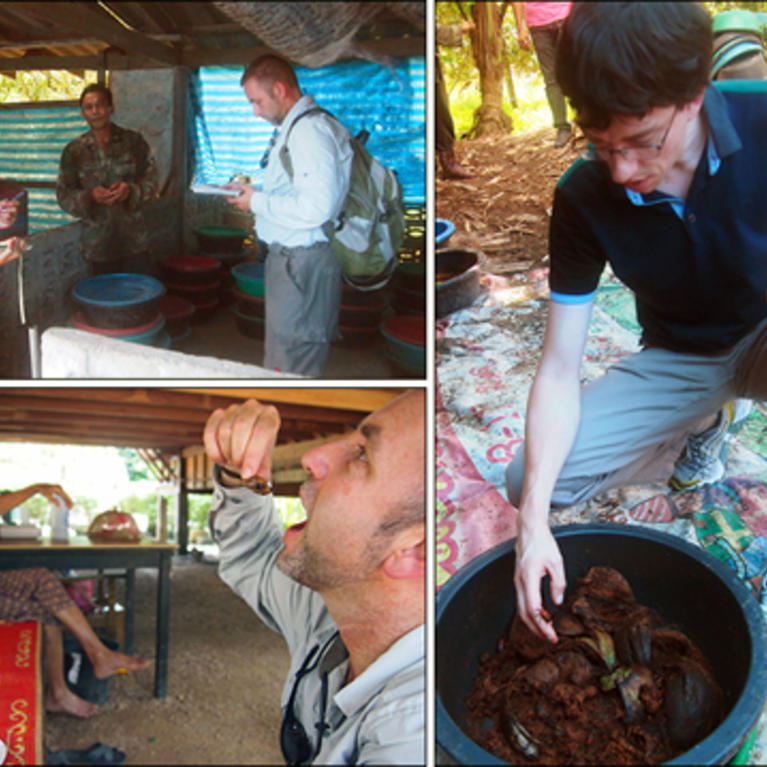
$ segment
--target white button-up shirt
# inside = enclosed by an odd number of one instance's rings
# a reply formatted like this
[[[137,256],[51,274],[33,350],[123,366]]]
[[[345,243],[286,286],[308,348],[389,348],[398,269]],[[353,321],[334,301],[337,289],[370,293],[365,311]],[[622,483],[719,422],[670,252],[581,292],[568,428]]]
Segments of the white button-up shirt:
[[[283,165],[279,155],[291,125],[300,115],[316,106],[313,96],[306,93],[293,105],[280,126],[263,178],[263,190],[254,192],[249,205],[256,218],[256,231],[259,238],[268,244],[277,243],[289,247],[308,246],[328,240],[321,228],[322,224],[338,217],[349,188],[353,152],[350,144],[348,131],[329,116],[320,112],[302,118],[290,132],[289,148],[293,171],[292,181]]]
[[[294,714],[303,726],[315,752],[318,740],[315,722],[325,721],[329,726],[313,764],[425,764],[425,630],[422,624],[401,637],[358,676],[346,685],[348,654],[339,635],[330,642],[313,670],[300,679],[294,702]],[[276,567],[276,558],[282,548],[282,524],[269,496],[259,496],[246,488],[223,488],[217,482],[211,506],[211,531],[220,548],[219,576],[256,611],[265,623],[285,637],[291,656],[291,667],[282,696],[283,714],[295,681],[295,675],[314,646],[324,647],[338,629],[319,594],[291,579]],[[328,673],[328,703],[324,712],[320,710],[322,673]]]

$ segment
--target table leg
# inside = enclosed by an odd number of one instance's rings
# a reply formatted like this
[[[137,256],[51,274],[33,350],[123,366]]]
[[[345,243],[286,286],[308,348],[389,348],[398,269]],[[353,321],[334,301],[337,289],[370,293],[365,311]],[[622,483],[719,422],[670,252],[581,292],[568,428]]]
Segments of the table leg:
[[[155,687],[155,698],[166,698],[169,641],[170,581],[171,552],[162,552],[160,556],[158,571],[156,633]]]
[[[133,654],[134,650],[135,608],[135,568],[127,568],[125,578],[125,599],[126,603],[125,622],[125,648],[124,652],[129,655]]]

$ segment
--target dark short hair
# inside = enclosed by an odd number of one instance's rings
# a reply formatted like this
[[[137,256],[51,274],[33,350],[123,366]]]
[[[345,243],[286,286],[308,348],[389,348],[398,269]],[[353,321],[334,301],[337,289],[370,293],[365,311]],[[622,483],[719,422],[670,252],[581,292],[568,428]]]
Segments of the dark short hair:
[[[614,115],[642,116],[655,107],[682,106],[694,100],[709,80],[713,43],[710,16],[700,4],[692,2],[665,3],[661,2],[576,2],[563,27],[556,56],[556,79],[577,112],[579,126],[599,130],[606,129]]]
[[[109,106],[113,106],[113,99],[111,90],[107,86],[102,83],[92,83],[85,87],[80,96],[79,101],[81,108],[85,97],[90,93],[102,93],[106,96]]]
[[[245,70],[240,81],[241,87],[252,78],[256,79],[264,86],[272,87],[275,82],[279,81],[290,87],[298,88],[298,82],[293,68],[289,62],[273,54],[265,54],[252,61]]]

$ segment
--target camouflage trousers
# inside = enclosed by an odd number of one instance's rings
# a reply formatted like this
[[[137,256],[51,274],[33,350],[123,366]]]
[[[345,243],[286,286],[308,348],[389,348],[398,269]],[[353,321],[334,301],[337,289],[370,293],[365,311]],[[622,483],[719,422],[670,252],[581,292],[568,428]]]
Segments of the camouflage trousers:
[[[147,228],[142,211],[129,211],[121,207],[106,208],[100,206],[96,219],[82,219],[81,249],[84,259],[98,272],[104,272],[107,265],[119,266],[125,271],[145,272],[149,270],[148,247],[149,240]]]

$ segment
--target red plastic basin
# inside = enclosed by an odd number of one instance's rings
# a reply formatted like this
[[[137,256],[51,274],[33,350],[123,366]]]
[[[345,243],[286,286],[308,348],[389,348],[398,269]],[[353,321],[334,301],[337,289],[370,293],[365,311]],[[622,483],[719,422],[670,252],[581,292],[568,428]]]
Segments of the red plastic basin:
[[[395,338],[414,345],[425,346],[425,319],[423,315],[407,314],[391,316],[382,323],[382,329],[387,333]]]

